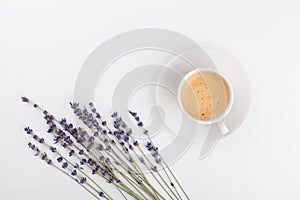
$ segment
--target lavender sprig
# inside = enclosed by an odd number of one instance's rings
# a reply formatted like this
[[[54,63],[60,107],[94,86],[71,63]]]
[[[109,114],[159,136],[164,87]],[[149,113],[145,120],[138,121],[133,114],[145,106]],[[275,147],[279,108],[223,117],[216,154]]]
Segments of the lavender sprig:
[[[34,155],[39,157],[49,165],[54,167],[78,183],[97,199],[112,199],[113,194],[108,194],[102,186],[94,180],[92,176],[96,175],[102,178],[106,183],[115,187],[122,195],[126,200],[129,196],[136,200],[145,199],[167,199],[164,195],[173,200],[178,199],[182,200],[183,198],[174,183],[176,182],[187,200],[189,198],[168,166],[159,153],[159,151],[149,136],[149,132],[144,127],[137,113],[130,111],[130,115],[134,117],[137,122],[137,126],[142,128],[144,134],[147,135],[149,142],[143,147],[150,153],[155,162],[150,161],[139,142],[132,136],[132,130],[122,119],[117,112],[112,113],[113,123],[112,129],[96,109],[93,103],[89,103],[89,110],[84,107],[79,107],[79,103],[69,103],[75,115],[82,121],[86,128],[76,127],[64,118],[59,120],[53,115],[26,97],[22,97],[21,100],[26,103],[30,104],[36,109],[42,112],[48,128],[47,132],[53,137],[54,144],[50,145],[47,140],[35,134],[29,126],[23,130],[29,135],[38,143],[47,148],[47,151],[42,151],[34,144],[30,142],[28,145],[34,151]],[[160,189],[155,187],[141,169],[140,165],[145,167],[154,179],[159,184]],[[169,185],[158,169],[157,165],[160,165],[169,183]],[[66,151],[61,151],[62,147]],[[166,164],[166,169],[162,166]]]
[[[29,148],[33,150],[35,156],[39,156],[41,160],[45,161],[48,165],[53,167],[57,169],[59,171],[66,175],[70,178],[78,183],[82,187],[97,199],[100,200],[101,200],[95,193],[96,189],[88,183],[87,184],[86,178],[82,176],[83,177],[76,176],[78,177],[74,177],[75,175],[71,173],[71,174],[64,170],[66,168],[64,163],[61,168],[52,161],[48,156],[46,152],[41,152],[38,147],[34,144],[30,142],[28,144]],[[111,199],[104,196],[102,197],[105,199]],[[103,194],[103,192],[101,192],[98,194]],[[94,192],[92,190],[93,188]]]
[[[163,158],[160,154],[157,147],[155,147],[152,140],[149,136],[149,132],[148,130],[144,128],[143,124],[136,112],[133,112],[129,110],[130,115],[137,121],[137,125],[142,128],[144,135],[146,135],[149,141],[146,146],[148,150],[149,151],[150,151],[156,162],[162,166],[162,168],[164,171],[170,182],[170,185],[175,189],[176,193],[180,196],[176,188],[174,183],[171,180],[163,165],[164,164],[176,182],[179,186],[181,190],[184,194],[187,199],[189,199],[188,195],[187,194],[172,171],[167,164]],[[163,164],[162,163],[161,161],[163,161]]]

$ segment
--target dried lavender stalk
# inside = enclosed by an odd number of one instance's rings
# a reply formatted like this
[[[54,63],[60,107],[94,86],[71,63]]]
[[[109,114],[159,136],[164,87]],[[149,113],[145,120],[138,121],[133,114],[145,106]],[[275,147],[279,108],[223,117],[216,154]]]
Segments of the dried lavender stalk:
[[[69,103],[74,113],[83,123],[85,127],[76,127],[64,118],[60,120],[43,108],[26,97],[21,97],[23,102],[33,105],[34,108],[42,112],[48,128],[47,132],[53,137],[54,144],[51,144],[43,138],[34,133],[30,126],[24,129],[27,134],[31,136],[35,143],[30,142],[28,146],[34,151],[34,155],[39,157],[49,165],[57,169],[79,184],[95,198],[111,200],[113,195],[108,193],[103,186],[105,182],[113,187],[122,194],[125,200],[129,197],[137,200],[144,199],[165,199],[180,200],[189,198],[177,179],[160,154],[157,147],[155,146],[137,113],[129,111],[130,115],[134,117],[137,122],[137,126],[141,127],[148,140],[144,147],[132,135],[132,130],[115,111],[111,116],[113,120],[113,127],[109,127],[107,123],[98,112],[93,103],[89,103],[89,109],[79,106],[79,103]],[[141,169],[143,165],[151,176],[156,181],[151,181]],[[93,176],[101,177],[104,181],[97,183]],[[36,144],[47,148],[47,151],[42,152]],[[148,151],[153,159],[149,159],[146,155]],[[163,174],[159,171],[157,165],[161,166]],[[178,185],[180,190],[175,186],[175,182]],[[154,186],[158,184],[158,187]]]

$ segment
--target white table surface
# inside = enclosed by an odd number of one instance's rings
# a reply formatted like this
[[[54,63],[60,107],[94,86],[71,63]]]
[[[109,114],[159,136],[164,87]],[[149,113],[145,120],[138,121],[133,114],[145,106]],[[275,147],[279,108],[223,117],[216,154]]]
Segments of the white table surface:
[[[66,112],[68,117],[72,116],[67,103],[72,99],[75,80],[79,70],[86,57],[100,44],[114,35],[127,31],[139,28],[151,27],[169,29],[182,33],[203,45],[225,50],[236,57],[243,65],[247,71],[251,82],[252,92],[252,105],[247,120],[234,136],[219,143],[214,152],[204,160],[197,161],[199,148],[195,145],[179,160],[172,167],[193,199],[216,200],[224,199],[233,200],[300,200],[300,130],[299,126],[300,100],[300,48],[299,1],[273,1],[265,0],[241,1],[234,0],[224,1],[142,1],[138,0],[112,1],[76,1],[59,0],[46,1],[29,0],[25,1],[5,0],[0,2],[0,73],[1,103],[0,188],[0,200],[27,199],[92,199],[88,194],[55,170],[51,170],[37,159],[33,158],[26,146],[28,139],[22,130],[27,123],[38,128],[44,128],[38,114],[19,102],[19,96],[27,95],[45,105],[55,113]]]

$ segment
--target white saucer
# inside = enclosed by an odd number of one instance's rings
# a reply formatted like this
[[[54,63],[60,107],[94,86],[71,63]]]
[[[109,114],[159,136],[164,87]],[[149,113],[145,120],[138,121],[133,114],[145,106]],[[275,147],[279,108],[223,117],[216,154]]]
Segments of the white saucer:
[[[227,78],[232,85],[235,97],[232,109],[224,121],[230,131],[225,135],[221,135],[220,131],[215,125],[207,126],[198,124],[198,129],[196,130],[197,138],[194,142],[201,146],[200,159],[205,158],[213,149],[219,140],[220,139],[233,134],[242,124],[246,118],[250,107],[251,95],[250,84],[246,72],[236,59],[223,51],[209,48],[205,48],[205,50],[216,66],[203,66],[196,50],[192,50],[183,54],[183,56],[192,62],[194,66],[189,63],[180,57],[176,57],[168,64],[168,68],[175,71],[171,74],[169,69],[161,74],[160,81],[166,87],[157,87],[156,94],[156,104],[162,107],[164,113],[160,115],[165,118],[165,125],[170,131],[172,133],[176,135],[181,127],[182,117],[188,117],[183,115],[176,97],[176,90],[183,76],[197,67],[212,68],[216,69]],[[169,88],[168,92],[165,88]]]

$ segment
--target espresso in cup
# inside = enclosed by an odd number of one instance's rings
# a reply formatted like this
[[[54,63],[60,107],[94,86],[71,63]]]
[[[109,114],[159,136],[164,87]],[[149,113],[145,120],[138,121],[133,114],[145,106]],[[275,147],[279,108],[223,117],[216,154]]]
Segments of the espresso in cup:
[[[197,120],[206,121],[211,121],[215,119],[224,114],[229,105],[231,97],[231,92],[229,86],[224,78],[217,73],[212,71],[196,71],[185,78],[185,80],[181,88],[180,95],[181,104],[187,113]]]

